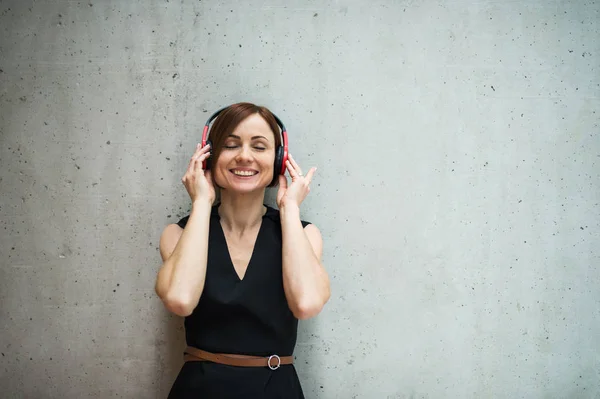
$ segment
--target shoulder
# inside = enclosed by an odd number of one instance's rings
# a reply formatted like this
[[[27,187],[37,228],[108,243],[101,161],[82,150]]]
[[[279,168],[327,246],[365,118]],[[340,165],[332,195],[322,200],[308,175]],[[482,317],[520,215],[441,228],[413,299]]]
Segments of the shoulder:
[[[190,216],[189,214],[182,218],[177,222],[173,225],[179,226],[182,229],[184,229],[187,223]]]
[[[169,258],[174,250],[183,232],[183,228],[176,223],[171,223],[173,224],[169,224],[164,228],[160,237],[159,250],[162,258],[165,260]]]
[[[160,239],[159,249],[163,260],[168,259],[171,255],[180,239],[186,226],[190,216],[190,214],[187,214],[179,219],[177,222],[169,224],[164,228],[161,234]],[[216,211],[214,206],[210,215],[214,215]]]
[[[265,216],[266,217],[271,220],[278,223],[281,223],[280,211],[279,210],[268,205],[264,205],[267,209]],[[305,229],[305,231],[308,226],[312,226],[315,227],[312,223],[312,222],[305,220],[301,220],[302,225]]]
[[[184,216],[175,223],[172,225],[175,225],[184,230],[186,226],[190,216],[190,214],[186,214],[188,215]],[[217,205],[213,205],[211,209],[211,218],[216,217],[214,216],[218,215]]]
[[[315,253],[320,260],[323,250],[323,241],[321,233],[318,227],[313,223],[309,221],[300,219],[304,230],[305,234],[312,246]],[[280,225],[281,221],[280,215],[280,211],[267,205],[267,212],[265,216],[269,218]]]
[[[317,226],[311,223],[311,224],[307,225],[304,229],[305,234],[312,246],[315,253],[320,260],[323,250],[323,241],[321,233]]]

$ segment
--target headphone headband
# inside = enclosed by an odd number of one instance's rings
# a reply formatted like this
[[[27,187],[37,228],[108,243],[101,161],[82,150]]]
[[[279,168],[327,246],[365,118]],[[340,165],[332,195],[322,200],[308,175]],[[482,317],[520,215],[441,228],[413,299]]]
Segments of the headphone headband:
[[[208,127],[213,120],[224,111],[229,108],[230,108],[230,106],[226,106],[213,113],[209,118],[205,124],[205,127]],[[282,132],[287,130],[286,129],[284,125],[278,116],[271,112],[271,113],[275,119],[282,131]]]

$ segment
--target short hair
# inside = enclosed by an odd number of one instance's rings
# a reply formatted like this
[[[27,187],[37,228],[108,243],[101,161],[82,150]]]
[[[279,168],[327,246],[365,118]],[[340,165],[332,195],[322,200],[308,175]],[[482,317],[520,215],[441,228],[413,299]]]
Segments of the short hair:
[[[275,141],[275,152],[282,143],[282,139],[279,126],[272,112],[265,107],[246,102],[241,102],[229,106],[216,117],[208,135],[208,139],[212,142],[212,146],[211,165],[215,166],[221,152],[225,141],[242,121],[253,114],[259,114],[267,123],[273,132]],[[278,185],[279,179],[278,180],[279,172],[278,168],[274,168],[274,175],[269,187],[274,187]]]

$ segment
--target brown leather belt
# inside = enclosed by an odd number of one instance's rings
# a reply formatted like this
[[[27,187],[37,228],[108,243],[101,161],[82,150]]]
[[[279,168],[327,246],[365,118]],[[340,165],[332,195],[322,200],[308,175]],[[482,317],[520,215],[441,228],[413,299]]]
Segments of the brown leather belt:
[[[209,352],[196,348],[188,346],[184,353],[184,361],[208,361],[226,365],[246,367],[268,367],[273,370],[277,369],[282,365],[293,363],[293,356],[283,356],[273,355],[266,357],[231,354],[217,354]]]

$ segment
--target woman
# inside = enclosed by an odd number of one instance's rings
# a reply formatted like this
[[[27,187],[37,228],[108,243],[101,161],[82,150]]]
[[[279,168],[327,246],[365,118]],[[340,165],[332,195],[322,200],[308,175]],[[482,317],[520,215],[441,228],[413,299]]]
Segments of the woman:
[[[238,103],[224,109],[217,116],[210,133],[211,145],[198,145],[182,180],[192,200],[192,212],[177,223],[168,225],[160,237],[160,251],[163,263],[156,280],[156,292],[168,310],[185,318],[186,340],[185,362],[171,390],[169,398],[304,398],[292,360],[296,339],[298,319],[307,319],[318,314],[330,297],[329,278],[321,263],[322,239],[318,227],[300,219],[300,205],[310,191],[310,183],[317,168],[312,168],[305,176],[291,155],[281,159],[282,139],[278,124],[285,128],[268,109],[248,103]],[[277,209],[264,205],[265,189],[278,185]],[[216,197],[215,186],[220,190],[220,202],[214,204]],[[291,178],[290,184],[283,173],[287,170]]]

